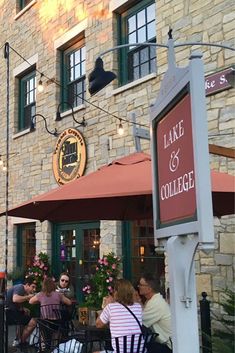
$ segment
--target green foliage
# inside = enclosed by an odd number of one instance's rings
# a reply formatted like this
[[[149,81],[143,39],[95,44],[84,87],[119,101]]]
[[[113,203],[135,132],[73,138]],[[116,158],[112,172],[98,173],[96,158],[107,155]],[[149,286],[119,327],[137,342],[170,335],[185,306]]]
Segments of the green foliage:
[[[87,307],[93,308],[100,309],[102,305],[102,301],[104,297],[112,293],[113,289],[114,280],[120,275],[120,259],[112,253],[103,256],[103,258],[99,259],[96,267],[95,272],[90,281],[83,289],[83,292],[85,296],[85,303]]]
[[[48,276],[50,271],[49,258],[47,254],[42,252],[41,252],[33,258],[32,265],[26,270],[26,274],[25,277],[33,277],[35,280],[37,284],[37,290],[39,291],[41,288],[42,282],[44,278]]]
[[[7,274],[7,279],[10,280],[14,281],[19,280],[23,280],[24,278],[24,269],[20,267],[15,267],[12,271]]]
[[[222,328],[214,331],[212,339],[213,349],[213,353],[234,353],[234,326],[235,320],[234,322],[235,300],[235,294],[233,290],[226,289],[224,293],[224,297],[220,305],[225,314],[220,320],[216,319],[221,322]]]

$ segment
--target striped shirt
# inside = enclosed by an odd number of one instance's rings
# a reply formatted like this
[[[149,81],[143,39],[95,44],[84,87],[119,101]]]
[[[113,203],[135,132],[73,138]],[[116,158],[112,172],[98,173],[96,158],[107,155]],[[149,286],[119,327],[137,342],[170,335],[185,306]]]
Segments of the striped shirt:
[[[121,304],[117,302],[111,303],[106,306],[102,312],[100,316],[100,320],[105,324],[110,324],[111,337],[117,337],[130,336],[137,333],[136,340],[136,345],[137,347],[138,334],[140,334],[141,330],[136,320],[132,314]],[[139,303],[135,303],[132,305],[127,307],[135,314],[139,321],[142,326],[142,308]],[[114,353],[116,352],[115,342],[112,339],[113,350],[114,348]],[[130,337],[128,337],[128,342],[127,346],[129,350],[130,344]],[[123,352],[122,343],[120,347],[120,352]]]

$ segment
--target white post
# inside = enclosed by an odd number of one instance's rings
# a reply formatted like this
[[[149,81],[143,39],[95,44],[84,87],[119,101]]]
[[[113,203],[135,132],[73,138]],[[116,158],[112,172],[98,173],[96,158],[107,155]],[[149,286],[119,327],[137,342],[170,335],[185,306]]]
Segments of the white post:
[[[194,256],[198,243],[198,235],[188,235],[184,236],[174,236],[168,239],[167,244],[167,249],[169,270],[170,290],[170,302],[171,310],[172,328],[173,350],[174,353],[199,353],[199,336],[198,327],[197,304],[194,264]]]

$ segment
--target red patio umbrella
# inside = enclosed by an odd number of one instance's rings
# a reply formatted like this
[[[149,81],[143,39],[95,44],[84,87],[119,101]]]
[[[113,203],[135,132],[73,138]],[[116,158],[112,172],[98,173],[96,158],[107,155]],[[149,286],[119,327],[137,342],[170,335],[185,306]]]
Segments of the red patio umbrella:
[[[152,218],[152,191],[151,168],[151,159],[150,155],[143,153],[135,153],[130,155],[116,160],[111,163],[100,168],[96,171],[91,173],[60,187],[38,196],[16,207],[9,210],[8,215],[13,216],[42,220],[49,220],[53,222],[64,222],[84,220],[132,220]],[[220,216],[234,213],[234,177],[230,175],[213,171],[211,175],[212,177],[212,191],[214,215]]]

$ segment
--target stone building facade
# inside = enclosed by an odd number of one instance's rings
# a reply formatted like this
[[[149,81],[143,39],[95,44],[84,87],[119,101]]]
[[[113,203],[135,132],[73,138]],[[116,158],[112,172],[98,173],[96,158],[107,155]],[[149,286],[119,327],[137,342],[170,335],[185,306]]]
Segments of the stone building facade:
[[[54,137],[46,132],[43,120],[37,117],[35,131],[30,131],[29,126],[19,129],[19,97],[21,89],[19,83],[30,67],[36,68],[36,81],[43,80],[44,91],[36,94],[36,113],[45,116],[49,131],[56,129],[61,132],[70,127],[75,129],[78,125],[73,119],[72,110],[67,107],[62,114],[63,118],[59,121],[55,120],[58,105],[61,101],[61,87],[63,83],[61,57],[69,48],[79,43],[85,44],[85,100],[74,108],[74,115],[78,122],[84,118],[88,125],[77,128],[85,138],[87,149],[86,174],[115,159],[135,152],[135,140],[133,134],[132,114],[135,113],[137,123],[149,125],[149,107],[156,100],[163,75],[167,69],[167,49],[156,48],[156,69],[130,82],[122,84],[119,78],[94,96],[90,96],[88,89],[88,75],[93,70],[95,59],[103,52],[120,44],[120,18],[132,8],[151,5],[152,1],[104,0],[34,0],[28,1],[0,0],[1,44],[2,51],[6,41],[10,43],[10,55],[9,114],[10,118],[9,201],[10,208],[57,186],[52,167],[52,157],[56,141]],[[155,3],[155,34],[157,43],[166,44],[170,26],[173,30],[173,38],[177,43],[196,42],[222,43],[228,46],[234,46],[235,3],[231,0],[172,0],[162,0]],[[202,291],[206,291],[213,302],[219,300],[221,293],[226,286],[231,288],[234,280],[234,217],[226,216],[221,218],[214,217],[215,233],[215,250],[208,254],[198,251],[195,259],[198,295]],[[207,96],[207,110],[209,143],[234,150],[234,95],[234,88],[230,88]],[[203,54],[205,76],[231,67],[234,62],[234,51],[217,47],[189,45],[175,49],[177,66],[186,66],[192,49],[200,50]],[[100,252],[114,251],[118,256],[122,254],[121,234],[122,230],[120,222],[101,221],[100,228],[101,241]],[[1,126],[0,152],[3,162],[6,154],[7,76],[6,62],[2,54],[0,61],[2,83],[0,89],[2,99],[0,108]],[[8,250],[8,264],[10,269],[16,264],[17,252],[17,226],[33,222],[31,220],[9,218]],[[46,221],[41,223],[36,221],[36,252],[45,251],[52,254],[52,225]],[[234,174],[234,158],[210,153],[211,169]],[[102,56],[106,70],[114,70],[118,75],[124,68],[123,61],[120,66],[118,51],[112,51]],[[0,172],[0,199],[1,211],[5,210],[5,173]],[[3,216],[0,220],[0,242],[3,255],[5,247],[5,222]],[[142,151],[150,153],[150,146],[148,140],[141,140]],[[124,133],[121,137],[117,134],[119,119],[123,119]],[[4,255],[0,260],[0,266],[4,268]]]

